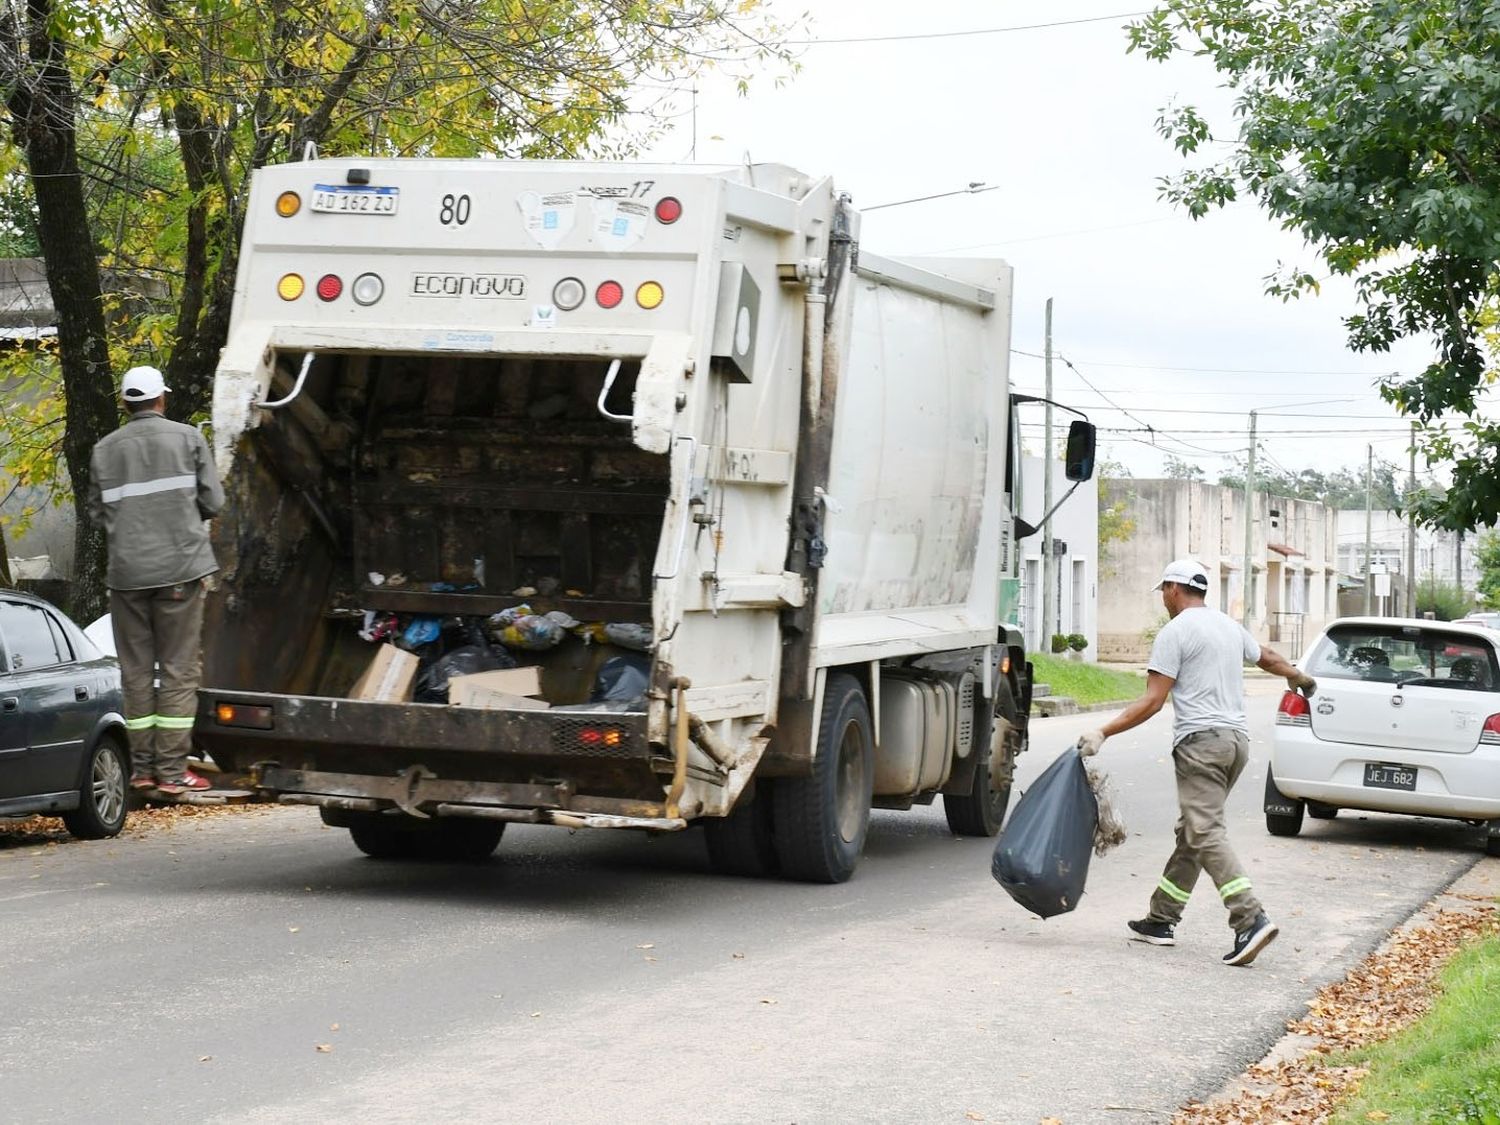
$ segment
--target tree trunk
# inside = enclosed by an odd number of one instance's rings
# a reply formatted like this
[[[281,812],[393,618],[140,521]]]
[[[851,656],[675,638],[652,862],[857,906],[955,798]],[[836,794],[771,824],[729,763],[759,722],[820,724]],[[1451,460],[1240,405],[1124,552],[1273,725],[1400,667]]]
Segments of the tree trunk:
[[[29,0],[27,38],[30,73],[11,90],[8,101],[15,140],[25,152],[37,206],[40,242],[57,319],[58,349],[67,406],[63,448],[74,497],[76,516],[74,575],[69,610],[84,624],[103,613],[107,602],[105,583],[106,556],[103,529],[90,520],[85,502],[91,477],[90,456],[94,444],[118,425],[118,411],[108,350],[99,271],[76,150],[77,101],[63,43],[52,35],[52,0]]]

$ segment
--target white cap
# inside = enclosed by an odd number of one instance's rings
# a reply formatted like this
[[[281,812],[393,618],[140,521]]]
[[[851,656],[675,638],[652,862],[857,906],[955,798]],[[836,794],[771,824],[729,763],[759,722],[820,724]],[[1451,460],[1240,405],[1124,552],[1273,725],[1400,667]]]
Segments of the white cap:
[[[1171,562],[1165,569],[1160,580],[1153,588],[1158,590],[1166,583],[1173,583],[1189,587],[1203,593],[1207,592],[1209,584],[1207,569],[1201,562],[1192,558],[1183,558]]]
[[[149,402],[161,397],[167,390],[161,371],[154,366],[137,366],[127,371],[123,377],[121,385],[121,397],[128,402]]]

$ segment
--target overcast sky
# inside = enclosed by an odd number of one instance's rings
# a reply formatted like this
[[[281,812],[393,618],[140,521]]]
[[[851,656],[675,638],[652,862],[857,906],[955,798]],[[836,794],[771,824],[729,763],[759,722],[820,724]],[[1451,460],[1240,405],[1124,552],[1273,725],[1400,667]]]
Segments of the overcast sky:
[[[1356,355],[1345,348],[1341,318],[1354,309],[1350,286],[1329,280],[1320,296],[1286,304],[1265,295],[1263,278],[1282,261],[1318,270],[1314,257],[1246,202],[1195,223],[1158,199],[1157,179],[1182,167],[1173,148],[1154,131],[1159,108],[1175,97],[1228,116],[1229,98],[1206,61],[1182,58],[1164,66],[1126,53],[1125,17],[1035,29],[880,42],[870,37],[926,35],[1115,16],[1147,8],[1124,0],[768,0],[785,17],[809,10],[808,36],[825,41],[800,47],[803,69],[780,89],[763,81],[739,99],[726,79],[700,82],[694,139],[691,113],[651,155],[666,160],[786,162],[810,174],[828,174],[863,207],[958,189],[976,180],[999,190],[874,211],[864,218],[862,245],[874,253],[1003,256],[1016,270],[1013,347],[1023,354],[1042,352],[1045,299],[1054,298],[1054,347],[1077,368],[1056,364],[1054,397],[1084,409],[1101,428],[1157,431],[1105,434],[1105,452],[1139,476],[1159,475],[1167,452],[1199,464],[1212,480],[1245,452],[1250,409],[1279,408],[1260,417],[1262,455],[1287,470],[1363,467],[1368,442],[1379,458],[1407,467],[1405,425],[1373,390],[1382,373],[1418,371],[1429,359],[1425,340],[1387,355]],[[1040,392],[1044,365],[1028,354],[1012,355],[1013,386]]]

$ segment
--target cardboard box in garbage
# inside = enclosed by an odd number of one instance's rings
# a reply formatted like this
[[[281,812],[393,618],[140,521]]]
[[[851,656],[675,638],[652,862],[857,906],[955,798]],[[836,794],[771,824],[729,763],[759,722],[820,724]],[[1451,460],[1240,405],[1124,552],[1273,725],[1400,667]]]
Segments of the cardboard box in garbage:
[[[383,702],[403,702],[411,700],[419,663],[416,656],[391,644],[382,644],[369,665],[350,691],[349,698],[357,700]]]
[[[455,676],[450,679],[448,699],[451,705],[485,709],[527,710],[548,708],[549,704],[537,697],[541,692],[539,668],[523,667]]]

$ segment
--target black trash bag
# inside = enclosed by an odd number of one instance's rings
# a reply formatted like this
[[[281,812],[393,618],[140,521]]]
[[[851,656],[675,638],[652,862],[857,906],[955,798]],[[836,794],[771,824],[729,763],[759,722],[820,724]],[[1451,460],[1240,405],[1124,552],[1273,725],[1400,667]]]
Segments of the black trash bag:
[[[437,658],[420,671],[415,686],[414,701],[422,703],[448,703],[449,680],[454,677],[481,672],[515,668],[517,663],[501,645],[472,645],[458,648]]]
[[[998,839],[992,861],[992,876],[1016,902],[1045,919],[1075,909],[1084,891],[1098,819],[1098,805],[1077,748],[1070,748],[1042,773],[1016,805]]]
[[[617,703],[634,704],[639,700],[643,706],[650,679],[651,658],[643,654],[625,653],[610,658],[601,664],[590,698],[590,703]]]

